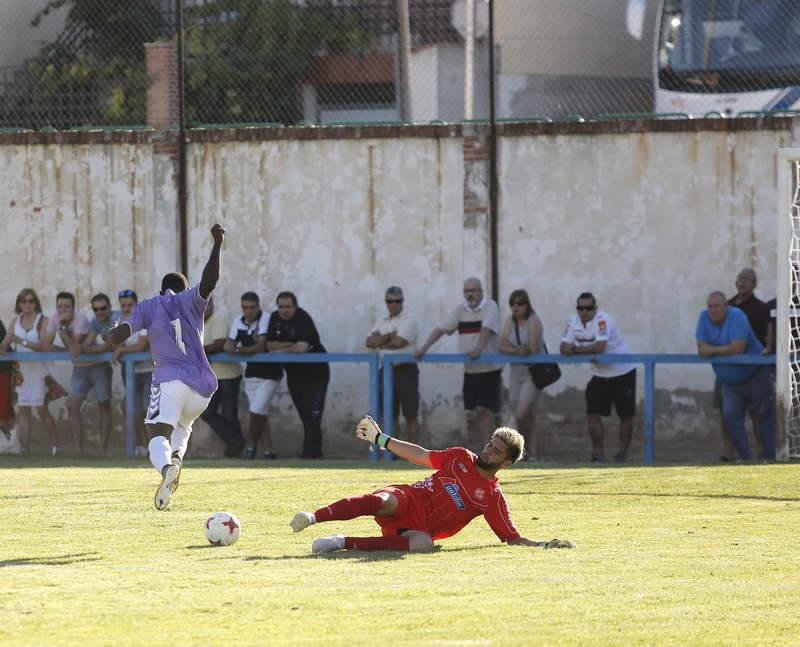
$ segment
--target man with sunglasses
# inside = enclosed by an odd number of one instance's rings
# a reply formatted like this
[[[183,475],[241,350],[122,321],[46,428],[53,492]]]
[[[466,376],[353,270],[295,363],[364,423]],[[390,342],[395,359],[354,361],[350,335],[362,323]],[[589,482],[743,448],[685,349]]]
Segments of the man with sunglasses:
[[[586,387],[586,409],[589,432],[593,444],[592,464],[605,464],[603,416],[610,416],[613,403],[620,420],[620,438],[619,451],[614,457],[615,462],[625,462],[632,437],[636,398],[636,364],[603,364],[593,361],[588,365],[593,376]],[[567,355],[581,354],[594,355],[603,353],[612,354],[626,354],[630,352],[612,318],[605,312],[598,309],[594,295],[585,291],[578,297],[575,314],[571,316],[560,344],[561,353]]]
[[[390,286],[385,293],[385,302],[388,312],[388,316],[380,318],[375,324],[365,342],[366,347],[377,352],[382,359],[385,354],[407,353],[414,352],[418,333],[417,323],[404,310],[404,298],[402,289],[397,286]],[[415,362],[393,364],[394,385],[393,405],[395,435],[398,431],[399,415],[401,406],[405,420],[409,442],[418,444],[420,430],[418,418],[419,400],[419,369]]]
[[[94,389],[100,414],[102,449],[103,454],[107,453],[112,427],[111,393],[112,377],[112,367],[109,361],[75,365],[70,385],[68,404],[69,421],[74,436],[82,444],[83,433],[81,407],[90,390]],[[112,309],[109,297],[103,293],[99,293],[91,298],[91,305],[94,316],[89,323],[89,331],[83,342],[70,347],[70,353],[76,356],[80,354],[88,355],[112,352],[113,348],[103,340],[102,336],[120,317],[119,311]]]

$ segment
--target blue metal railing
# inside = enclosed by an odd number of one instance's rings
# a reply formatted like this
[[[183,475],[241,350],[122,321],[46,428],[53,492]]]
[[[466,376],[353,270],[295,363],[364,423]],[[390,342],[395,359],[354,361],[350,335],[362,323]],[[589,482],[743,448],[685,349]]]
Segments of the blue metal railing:
[[[708,358],[686,354],[628,354],[622,355],[610,354],[588,355],[534,354],[523,357],[502,354],[482,355],[477,361],[464,354],[426,354],[416,361],[427,363],[497,363],[534,364],[538,363],[583,364],[593,362],[605,364],[623,363],[634,364],[644,364],[645,371],[644,418],[644,463],[650,465],[655,461],[655,367],[656,363],[669,364],[742,364],[775,365],[775,356],[749,355]],[[394,379],[392,370],[383,370],[383,431],[389,435],[393,434],[393,399]],[[387,354],[383,356],[384,367],[416,360],[409,354]]]
[[[483,355],[475,361],[466,354],[427,354],[418,360],[409,354],[387,354],[383,356],[383,366],[416,361],[423,363],[498,363],[533,364],[538,363],[583,364],[595,361],[604,364],[624,363],[643,364],[645,369],[644,416],[644,462],[649,465],[655,461],[655,364],[730,364],[775,365],[775,356],[745,355],[707,359],[694,354],[671,354],[581,355],[539,354],[522,357],[502,354]],[[246,356],[220,353],[210,356],[211,361],[237,362],[296,363],[367,363],[370,371],[370,414],[377,419],[384,418],[383,431],[389,435],[393,433],[393,402],[394,376],[391,370],[383,370],[383,415],[381,417],[379,385],[379,357],[373,353],[335,353],[319,354],[265,353]],[[149,353],[129,353],[121,356],[128,386],[126,390],[127,434],[127,456],[132,457],[135,449],[136,407],[137,398],[134,367],[135,362],[152,359]],[[0,355],[0,361],[111,361],[112,353],[106,353],[74,357],[65,352],[25,352]],[[375,460],[378,454],[377,447],[372,447],[370,460]]]

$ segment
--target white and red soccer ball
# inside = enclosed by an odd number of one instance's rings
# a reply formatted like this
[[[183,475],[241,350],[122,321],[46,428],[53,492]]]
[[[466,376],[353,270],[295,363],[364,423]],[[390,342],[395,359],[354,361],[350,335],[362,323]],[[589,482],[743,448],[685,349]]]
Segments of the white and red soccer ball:
[[[241,525],[238,519],[234,516],[227,512],[216,512],[207,519],[204,526],[205,535],[211,545],[218,546],[228,546],[236,543],[240,535]]]

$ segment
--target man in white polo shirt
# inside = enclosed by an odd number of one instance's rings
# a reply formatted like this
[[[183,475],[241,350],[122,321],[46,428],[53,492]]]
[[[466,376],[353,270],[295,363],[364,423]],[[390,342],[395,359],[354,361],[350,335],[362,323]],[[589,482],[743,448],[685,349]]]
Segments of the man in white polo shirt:
[[[604,445],[604,429],[601,416],[610,416],[612,403],[620,419],[620,444],[618,453],[614,457],[615,462],[625,462],[632,436],[636,399],[636,364],[601,364],[593,361],[589,366],[593,376],[586,388],[587,415],[589,431],[593,446],[592,464],[605,464]],[[630,352],[613,320],[607,313],[598,309],[594,295],[585,291],[578,298],[576,308],[577,312],[571,316],[561,341],[560,350],[564,355],[583,354],[626,354]]]
[[[464,301],[450,311],[442,323],[434,329],[427,340],[414,354],[419,358],[437,341],[445,334],[451,334],[458,330],[460,352],[468,354],[474,361],[483,353],[490,354],[497,354],[501,323],[498,305],[494,300],[485,297],[480,280],[471,276],[463,284]],[[481,438],[489,437],[493,429],[493,413],[499,409],[499,393],[502,364],[470,362],[466,364],[463,388],[464,406],[468,413],[474,412],[477,423],[477,432]]]
[[[402,289],[397,286],[390,286],[385,293],[385,299],[388,315],[377,320],[365,342],[366,347],[377,352],[382,359],[385,354],[410,353],[415,349],[418,333],[417,323],[404,309],[404,298]],[[415,362],[393,364],[394,391],[393,396],[393,413],[395,436],[399,435],[398,421],[401,406],[405,420],[409,442],[418,444],[420,427],[418,418],[419,400],[419,368]],[[378,382],[382,384],[382,377]]]

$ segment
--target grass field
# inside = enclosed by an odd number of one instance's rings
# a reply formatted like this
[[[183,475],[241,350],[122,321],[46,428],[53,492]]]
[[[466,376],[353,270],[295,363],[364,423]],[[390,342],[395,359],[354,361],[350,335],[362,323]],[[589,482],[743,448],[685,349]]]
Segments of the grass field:
[[[431,471],[399,463],[382,466],[359,462],[255,464],[201,461],[187,463],[180,488],[168,512],[157,512],[151,503],[158,475],[150,468],[121,461],[77,463],[9,457],[0,459],[0,495],[3,515],[0,530],[0,644],[90,644],[347,645],[798,644],[800,640],[800,546],[799,465],[585,468],[515,466],[500,473],[513,516],[523,535],[535,539],[568,538],[578,543],[578,550],[548,550],[502,546],[480,518],[431,554],[347,553],[312,556],[311,539],[335,532],[357,535],[379,534],[371,518],[314,526],[295,536],[287,525],[293,513],[390,483],[413,482]],[[232,547],[216,548],[206,545],[202,527],[208,512],[230,510],[242,520],[242,538]]]

